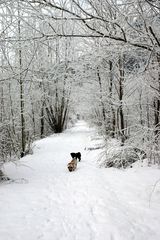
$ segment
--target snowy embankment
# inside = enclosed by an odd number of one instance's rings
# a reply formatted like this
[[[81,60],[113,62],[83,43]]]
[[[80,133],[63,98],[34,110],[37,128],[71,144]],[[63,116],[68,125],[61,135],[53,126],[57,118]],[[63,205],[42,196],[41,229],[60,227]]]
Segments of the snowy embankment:
[[[5,166],[5,172],[12,178],[24,178],[29,182],[25,184],[0,184],[0,239],[4,240],[96,240],[160,240],[160,183],[155,184],[160,177],[160,170],[151,168],[134,168],[126,170],[108,169],[97,168],[96,161],[99,150],[89,151],[85,150],[89,142],[89,137],[94,134],[93,129],[89,129],[85,123],[80,121],[71,129],[62,134],[51,136],[35,143],[34,154],[26,157],[22,159],[16,167],[13,163]],[[79,151],[82,153],[82,162],[78,163],[78,168],[75,172],[69,173],[66,166],[70,159],[70,152]]]

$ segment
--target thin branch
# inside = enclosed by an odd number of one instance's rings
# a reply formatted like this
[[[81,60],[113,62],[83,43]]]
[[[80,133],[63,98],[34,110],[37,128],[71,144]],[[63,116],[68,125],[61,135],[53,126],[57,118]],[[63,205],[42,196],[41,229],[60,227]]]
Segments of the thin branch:
[[[160,47],[160,43],[157,37],[153,31],[152,27],[150,26],[149,25],[149,29],[152,35],[156,41],[159,47]]]

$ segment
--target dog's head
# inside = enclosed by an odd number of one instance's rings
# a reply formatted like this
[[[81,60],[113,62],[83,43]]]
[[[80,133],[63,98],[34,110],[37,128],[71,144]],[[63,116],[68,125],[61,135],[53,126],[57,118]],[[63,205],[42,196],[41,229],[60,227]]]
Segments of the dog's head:
[[[81,158],[81,153],[79,152],[77,153],[70,153],[71,156],[74,160],[74,158],[79,159],[80,162]]]
[[[72,158],[72,159],[76,158],[76,153],[72,153],[74,152],[70,153],[70,154]]]
[[[68,169],[71,173],[73,171],[73,167],[72,166],[68,166]]]

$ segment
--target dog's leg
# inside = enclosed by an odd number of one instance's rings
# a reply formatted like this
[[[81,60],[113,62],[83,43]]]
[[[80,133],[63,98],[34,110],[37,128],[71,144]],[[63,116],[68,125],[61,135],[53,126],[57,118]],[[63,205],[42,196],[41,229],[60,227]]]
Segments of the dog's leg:
[[[76,152],[76,156],[79,160],[80,163],[81,159],[81,153],[79,151],[77,154]]]
[[[77,167],[77,158],[75,161],[75,170]]]

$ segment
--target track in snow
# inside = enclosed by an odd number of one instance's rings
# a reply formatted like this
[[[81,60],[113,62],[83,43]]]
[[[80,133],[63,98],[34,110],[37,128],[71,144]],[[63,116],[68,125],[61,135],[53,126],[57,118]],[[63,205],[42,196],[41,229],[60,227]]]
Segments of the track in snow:
[[[29,180],[28,184],[16,184],[2,185],[0,188],[0,204],[1,208],[0,221],[0,240],[89,240],[160,240],[160,234],[159,226],[160,220],[160,214],[158,210],[160,206],[155,199],[153,203],[152,209],[148,207],[149,195],[150,192],[159,170],[154,170],[155,176],[147,182],[148,171],[152,174],[152,170],[147,170],[147,172],[142,172],[130,170],[130,172],[111,169],[98,169],[95,163],[96,150],[89,152],[84,150],[88,143],[90,134],[94,134],[93,129],[89,129],[84,121],[79,121],[75,127],[62,134],[52,136],[36,142],[33,155],[25,157],[21,162],[21,166],[17,168],[10,164],[5,168],[10,177],[24,177]],[[67,164],[70,159],[70,152],[82,152],[82,162],[78,163],[78,169],[74,172],[70,173],[67,169]]]

